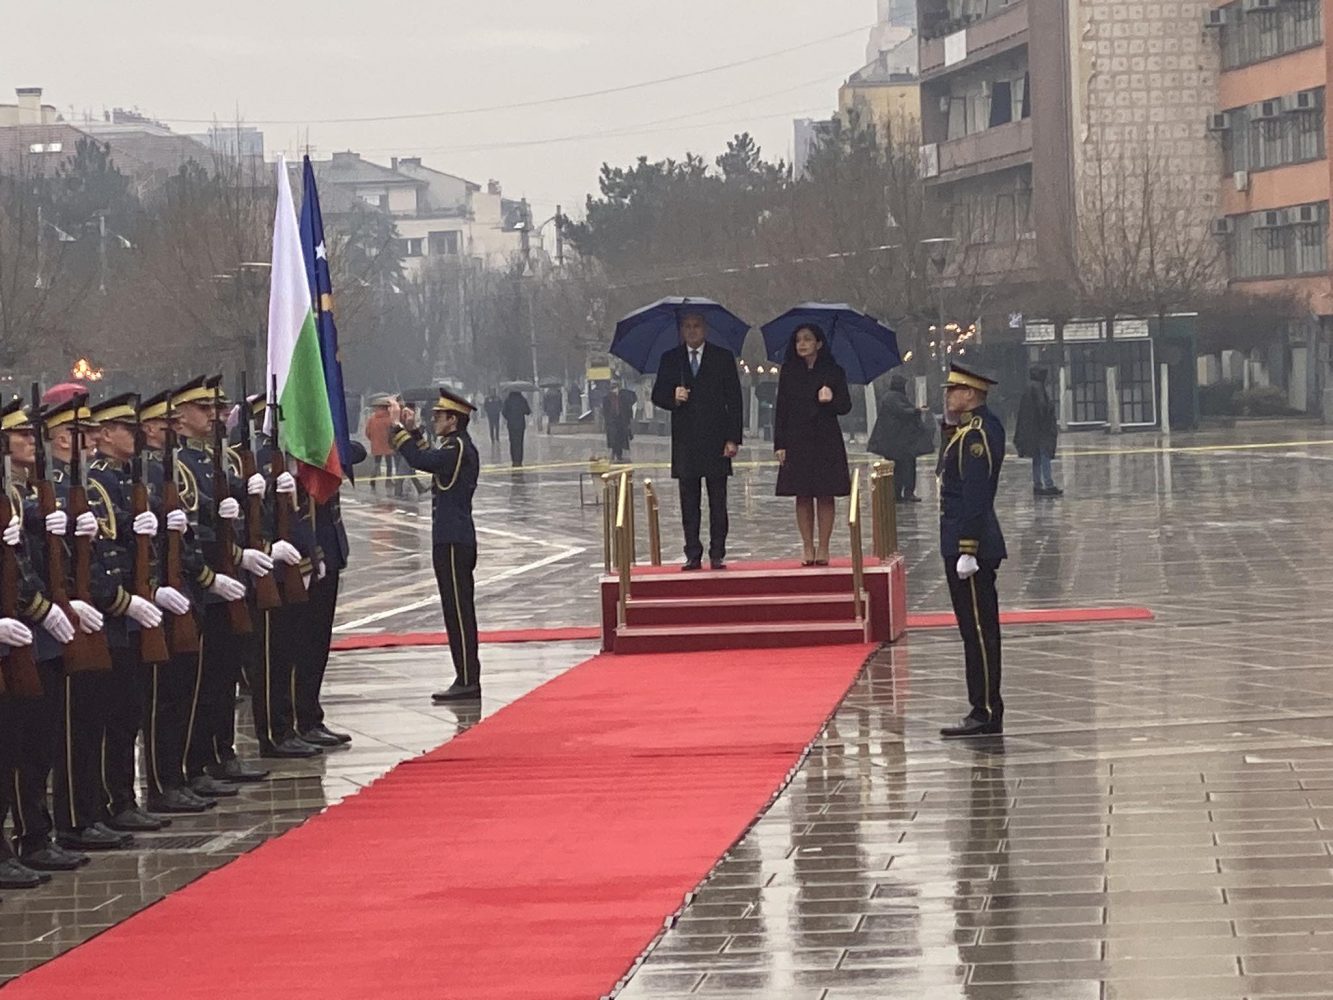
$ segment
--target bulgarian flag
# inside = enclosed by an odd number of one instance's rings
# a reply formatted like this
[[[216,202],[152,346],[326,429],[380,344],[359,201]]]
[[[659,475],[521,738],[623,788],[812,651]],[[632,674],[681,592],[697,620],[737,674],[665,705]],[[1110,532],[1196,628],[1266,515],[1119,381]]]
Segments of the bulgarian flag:
[[[277,199],[272,248],[268,335],[268,383],[270,400],[278,403],[277,435],[281,449],[298,461],[297,478],[318,503],[327,500],[338,490],[342,475],[315,317],[285,157],[279,156],[277,163]],[[272,429],[274,414],[271,407],[265,423]]]

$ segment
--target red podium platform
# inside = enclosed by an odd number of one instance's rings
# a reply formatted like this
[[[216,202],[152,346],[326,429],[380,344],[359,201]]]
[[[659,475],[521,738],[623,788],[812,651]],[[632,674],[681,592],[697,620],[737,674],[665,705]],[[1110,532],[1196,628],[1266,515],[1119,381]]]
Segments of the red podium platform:
[[[622,625],[620,621],[620,578],[614,574],[601,577],[602,650],[619,654],[678,652],[748,648],[779,648],[895,641],[907,630],[905,566],[900,555],[886,560],[866,560],[862,583],[862,614],[857,616],[851,560],[835,560],[829,567],[802,567],[798,562],[732,563],[723,571],[682,572],[679,566],[634,566]]]

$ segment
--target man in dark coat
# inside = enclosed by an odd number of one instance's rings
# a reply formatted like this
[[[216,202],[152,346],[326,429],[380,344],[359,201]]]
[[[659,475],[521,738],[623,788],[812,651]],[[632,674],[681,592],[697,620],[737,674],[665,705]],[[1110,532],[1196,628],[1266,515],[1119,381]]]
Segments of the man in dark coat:
[[[498,395],[496,390],[492,389],[484,399],[483,406],[489,423],[490,441],[497,444],[500,440],[500,423],[503,404]]]
[[[683,344],[663,354],[652,394],[653,404],[672,413],[672,475],[679,483],[687,571],[701,569],[703,550],[700,536],[703,486],[707,486],[710,514],[710,563],[713,569],[725,569],[726,540],[729,524],[727,509],[727,480],[732,472],[732,462],[743,439],[742,395],[735,356],[723,347],[706,343],[707,327],[701,315],[689,314],[679,322]]]
[[[879,405],[876,421],[867,446],[869,451],[894,462],[895,499],[900,502],[920,503],[921,499],[916,493],[916,457],[934,451],[933,441],[921,423],[922,411],[909,400],[906,392],[907,379],[900,375],[893,375],[890,380],[888,391]]]
[[[502,414],[508,429],[512,467],[522,467],[524,460],[524,442],[526,430],[526,419],[531,413],[530,405],[524,396],[518,390],[513,390],[507,395],[502,408]]]
[[[952,364],[946,387],[946,440],[937,464],[940,501],[940,546],[953,607],[965,649],[966,681],[971,709],[961,722],[941,729],[944,738],[962,738],[1003,734],[1004,705],[1001,695],[1001,638],[996,580],[999,567],[1008,554],[994,505],[1005,449],[1004,426],[985,404],[994,380]]]
[[[1057,410],[1047,390],[1047,370],[1035,367],[1030,370],[1030,380],[1020,403],[1014,440],[1019,458],[1031,458],[1034,496],[1060,497],[1064,492],[1053,484],[1051,463],[1056,451],[1059,430]]]
[[[632,438],[633,394],[620,388],[619,383],[614,383],[603,404],[603,413],[606,438],[612,460],[618,462],[622,461],[625,453],[629,449]]]

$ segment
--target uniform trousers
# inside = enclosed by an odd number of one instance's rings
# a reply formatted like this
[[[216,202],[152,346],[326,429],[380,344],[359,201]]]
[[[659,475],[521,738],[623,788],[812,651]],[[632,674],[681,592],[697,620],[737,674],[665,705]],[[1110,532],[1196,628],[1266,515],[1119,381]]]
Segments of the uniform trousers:
[[[687,559],[693,561],[701,560],[703,551],[700,535],[702,518],[702,498],[703,486],[706,481],[709,506],[709,554],[711,559],[724,559],[729,523],[727,507],[727,477],[723,475],[704,477],[683,477],[678,480],[685,542],[684,550]]]
[[[129,633],[129,645],[121,647],[112,646],[112,671],[107,690],[107,715],[104,733],[103,774],[108,815],[112,817],[137,804],[135,773],[137,737],[143,724],[146,685],[150,677],[149,669],[139,661],[138,633]]]
[[[68,673],[63,679],[62,757],[56,761],[54,786],[55,822],[59,830],[78,830],[104,820],[108,791],[104,776],[104,747],[116,679],[115,669]]]
[[[257,739],[263,750],[280,744],[295,735],[293,716],[295,665],[298,649],[309,640],[302,627],[307,604],[283,606],[262,612],[257,629],[257,659],[251,685],[252,706]]]
[[[965,650],[966,676],[969,701],[971,705],[970,718],[986,722],[1002,722],[1004,709],[1001,693],[1001,640],[996,579],[999,562],[995,560],[979,560],[980,570],[968,580],[961,580],[956,573],[956,559],[945,559],[945,569],[952,603]]]
[[[452,544],[436,544],[433,548],[433,564],[442,602],[443,614],[456,676],[455,683],[464,686],[480,684],[480,665],[478,655],[478,634],[474,598],[474,574],[477,558],[476,545]]]
[[[195,700],[201,674],[202,651],[174,655],[167,663],[144,666],[145,688],[143,724],[149,794],[153,797],[184,786],[187,749],[196,707]]]
[[[54,825],[48,802],[48,785],[56,759],[63,749],[63,731],[64,678],[62,660],[55,658],[36,663],[43,691],[40,697],[19,702],[18,762],[12,777],[14,834],[22,853],[39,850],[48,845]],[[68,815],[69,805],[67,799],[61,799],[62,787],[56,783],[56,810]]]
[[[0,828],[2,828],[13,804],[14,796],[14,773],[20,759],[20,731],[24,702],[8,696],[0,696]],[[14,855],[8,839],[0,834],[0,861],[11,859]]]
[[[226,602],[205,604],[196,690],[197,694],[193,726],[189,739],[186,773],[191,780],[204,773],[205,767],[225,763],[234,758],[236,694],[242,667],[244,637],[231,631]]]
[[[327,669],[337,600],[340,583],[340,570],[328,570],[324,578],[311,581],[308,601],[303,607],[305,621],[301,629],[302,641],[298,643],[295,664],[295,693],[294,714],[297,733],[307,732],[323,723],[325,718],[320,698],[323,680]]]

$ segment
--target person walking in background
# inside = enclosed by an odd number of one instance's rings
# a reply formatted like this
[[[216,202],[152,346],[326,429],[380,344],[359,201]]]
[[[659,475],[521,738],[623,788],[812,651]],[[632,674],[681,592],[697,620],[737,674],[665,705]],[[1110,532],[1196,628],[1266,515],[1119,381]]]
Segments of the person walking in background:
[[[1020,402],[1014,440],[1019,457],[1032,459],[1033,495],[1055,497],[1063,495],[1063,491],[1053,484],[1052,462],[1057,447],[1059,428],[1057,411],[1047,389],[1047,369],[1035,367],[1030,370],[1030,380]]]
[[[621,389],[618,383],[613,382],[611,389],[603,404],[603,414],[606,439],[612,460],[620,463],[629,449],[633,434],[632,426],[633,414],[633,406],[629,398],[631,394]]]
[[[524,445],[526,429],[526,419],[531,413],[530,404],[518,390],[512,390],[503,403],[502,414],[508,429],[512,467],[522,467],[524,460]]]
[[[576,420],[582,415],[581,398],[581,393],[577,382],[570,384],[567,390],[567,410],[571,415],[572,419]]]
[[[933,435],[928,432],[922,422],[923,411],[908,400],[906,377],[894,374],[890,379],[888,391],[879,405],[875,424],[867,445],[868,451],[894,462],[894,479],[895,499],[899,502],[918,503],[922,500],[916,493],[917,472],[916,461],[918,456],[934,451]]]
[[[706,342],[707,326],[703,317],[692,313],[682,318],[679,328],[683,343],[663,354],[651,397],[655,406],[671,413],[672,475],[679,483],[686,560],[683,570],[701,570],[703,550],[700,537],[703,487],[707,485],[710,516],[710,567],[724,570],[726,542],[729,526],[727,507],[727,479],[732,475],[732,462],[742,442],[743,416],[740,380],[735,356],[728,349]]]
[[[780,372],[774,418],[774,450],[780,466],[775,494],[780,497],[795,497],[797,523],[803,547],[803,566],[828,566],[836,497],[850,495],[850,477],[844,441],[838,417],[851,412],[852,404],[845,373],[829,354],[823,330],[812,324],[797,328]],[[815,539],[816,515],[818,523],[818,543]]]
[[[547,420],[546,433],[552,435],[554,425],[560,420],[563,410],[563,400],[559,387],[552,387],[547,389],[543,396],[543,411]]]
[[[389,396],[381,394],[370,398],[371,412],[366,422],[364,433],[369,443],[373,464],[370,480],[371,490],[376,491],[376,478],[385,477],[386,490],[395,467],[395,453],[389,440]]]
[[[496,390],[492,389],[484,399],[483,406],[488,420],[490,439],[491,443],[500,443],[500,425],[503,405]]]

